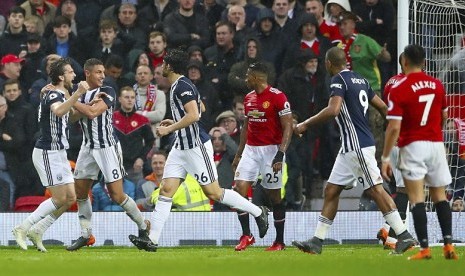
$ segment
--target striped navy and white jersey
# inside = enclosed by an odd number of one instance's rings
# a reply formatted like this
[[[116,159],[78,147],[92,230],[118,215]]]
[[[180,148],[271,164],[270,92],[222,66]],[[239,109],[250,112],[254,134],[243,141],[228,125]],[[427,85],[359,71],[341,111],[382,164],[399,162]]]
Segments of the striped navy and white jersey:
[[[86,104],[90,103],[99,92],[104,92],[109,96],[102,97],[102,100],[107,104],[108,108],[100,115],[91,120],[90,118],[84,117],[80,119],[80,124],[83,131],[83,144],[91,149],[102,148],[106,148],[115,145],[118,141],[116,134],[115,134],[112,122],[113,112],[116,98],[116,94],[113,88],[108,86],[103,86],[92,90],[88,90],[79,100],[81,103]]]
[[[51,109],[51,105],[57,102],[65,102],[65,95],[63,91],[57,90],[50,90],[41,101],[39,106],[38,113],[39,129],[40,127],[41,134],[40,138],[36,142],[35,147],[44,150],[60,150],[69,148],[67,128],[69,115],[68,113],[61,117],[57,116]]]
[[[339,115],[335,118],[339,126],[341,138],[341,152],[344,153],[375,145],[374,138],[369,126],[368,115],[368,109],[371,101],[375,95],[368,81],[355,72],[345,69],[331,79],[331,96],[339,96],[343,98],[341,109]]]
[[[193,100],[196,102],[200,114],[201,111],[201,104],[200,95],[197,89],[190,79],[184,76],[180,76],[172,85],[170,91],[170,105],[171,107],[173,120],[176,122],[180,121],[185,115],[184,105]],[[185,128],[178,130],[175,133],[174,147],[181,150],[190,149],[197,147],[211,139],[208,134],[198,122],[196,122]]]

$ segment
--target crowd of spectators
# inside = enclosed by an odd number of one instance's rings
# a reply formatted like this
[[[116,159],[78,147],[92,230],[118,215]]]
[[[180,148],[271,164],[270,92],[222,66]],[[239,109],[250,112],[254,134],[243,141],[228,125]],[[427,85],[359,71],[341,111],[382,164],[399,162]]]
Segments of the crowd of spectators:
[[[0,101],[0,184],[9,187],[9,208],[13,208],[15,199],[22,196],[44,194],[43,189],[32,165],[31,154],[37,133],[37,108],[40,102],[40,89],[49,82],[47,75],[51,63],[64,56],[70,59],[78,81],[84,78],[82,65],[88,58],[98,58],[105,63],[105,84],[114,88],[119,98],[114,124],[122,145],[126,170],[130,173],[124,186],[128,194],[135,197],[141,208],[149,210],[151,206],[149,190],[157,189],[161,177],[159,168],[154,171],[170,148],[171,138],[157,138],[154,129],[161,120],[170,117],[169,86],[162,74],[161,65],[166,52],[176,47],[188,51],[190,61],[185,73],[198,88],[206,108],[200,120],[212,137],[221,186],[230,189],[234,183],[230,163],[238,143],[244,115],[243,97],[249,92],[244,79],[248,65],[257,61],[263,61],[269,69],[269,83],[287,94],[297,122],[315,114],[326,106],[329,96],[329,78],[324,67],[324,55],[329,48],[337,45],[346,51],[349,67],[369,80],[376,93],[381,94],[385,81],[395,73],[396,48],[394,18],[397,1],[387,0],[148,0],[3,0],[0,9],[0,90],[6,102]],[[337,152],[339,140],[335,124],[329,123],[293,139],[288,158],[289,185],[285,197],[289,208],[301,209],[304,199],[312,196],[311,191],[328,178]],[[75,160],[81,141],[79,123],[70,125],[70,141],[69,160]],[[114,210],[101,207],[106,194],[104,186],[97,183],[93,188],[95,210]],[[384,119],[376,117],[372,127],[381,127]],[[374,134],[382,139],[382,131]],[[212,209],[223,209],[222,205]]]

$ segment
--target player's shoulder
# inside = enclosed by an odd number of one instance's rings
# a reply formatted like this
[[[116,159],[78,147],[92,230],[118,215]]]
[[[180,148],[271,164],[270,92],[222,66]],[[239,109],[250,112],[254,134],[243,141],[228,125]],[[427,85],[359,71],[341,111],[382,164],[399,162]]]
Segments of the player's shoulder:
[[[45,100],[48,102],[52,101],[56,99],[59,99],[64,98],[64,92],[59,90],[49,90],[45,96]]]
[[[284,94],[282,91],[277,88],[273,87],[270,86],[269,91],[274,95],[279,95]]]

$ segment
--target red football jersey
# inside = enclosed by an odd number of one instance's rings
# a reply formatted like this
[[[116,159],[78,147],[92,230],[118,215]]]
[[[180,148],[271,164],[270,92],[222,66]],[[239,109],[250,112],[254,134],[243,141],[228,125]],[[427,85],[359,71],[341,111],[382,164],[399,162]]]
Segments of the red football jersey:
[[[383,100],[387,105],[388,103],[388,96],[392,87],[397,83],[403,78],[405,77],[405,75],[404,73],[400,73],[390,78],[387,82],[384,89],[383,94]]]
[[[320,34],[321,34],[326,37],[334,44],[336,44],[342,41],[342,36],[340,33],[339,27],[334,23],[323,20],[319,27]]]
[[[443,141],[442,130],[442,111],[447,110],[447,106],[444,87],[440,81],[422,72],[418,72],[409,74],[399,81],[390,91],[388,100],[389,106],[387,119],[402,120],[398,146],[403,147],[415,141],[429,141],[438,142]]]
[[[290,105],[285,94],[277,89],[269,86],[261,93],[257,94],[254,90],[246,95],[244,101],[245,113],[248,119],[247,138],[246,144],[253,146],[278,145],[282,143],[282,132],[283,132],[280,120],[280,116],[291,114],[291,110]]]

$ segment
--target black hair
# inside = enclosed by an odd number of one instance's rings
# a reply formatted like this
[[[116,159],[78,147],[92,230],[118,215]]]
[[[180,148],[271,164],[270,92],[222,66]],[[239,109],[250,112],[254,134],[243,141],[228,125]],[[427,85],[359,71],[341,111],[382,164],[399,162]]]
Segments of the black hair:
[[[248,68],[250,71],[260,73],[267,75],[268,75],[268,68],[264,63],[260,62],[257,62],[250,64]]]
[[[65,72],[65,66],[70,64],[69,60],[64,58],[60,58],[60,59],[54,62],[50,65],[50,71],[49,76],[51,79],[53,85],[56,85],[62,81],[59,76],[63,76]]]
[[[180,49],[175,49],[168,51],[164,58],[164,62],[171,67],[172,71],[178,74],[185,74],[187,66],[188,60],[189,60],[188,55],[186,52]]]
[[[406,58],[413,65],[417,66],[421,66],[423,65],[426,58],[426,54],[424,49],[422,46],[414,44],[409,44],[411,45],[407,45],[404,49],[404,58]]]
[[[105,68],[107,68],[114,67],[119,69],[123,68],[124,64],[124,61],[122,57],[118,55],[112,54],[107,59],[105,63]]]
[[[19,6],[14,6],[9,9],[9,17],[11,14],[15,14],[20,13],[25,17],[26,13],[25,9]]]
[[[56,16],[53,22],[53,26],[54,28],[58,28],[62,26],[63,25],[68,25],[66,26],[71,27],[71,20],[69,18],[59,15],[61,16]]]
[[[91,71],[94,66],[99,65],[103,65],[103,62],[100,60],[95,58],[91,58],[87,60],[86,61],[84,64],[84,70]]]

